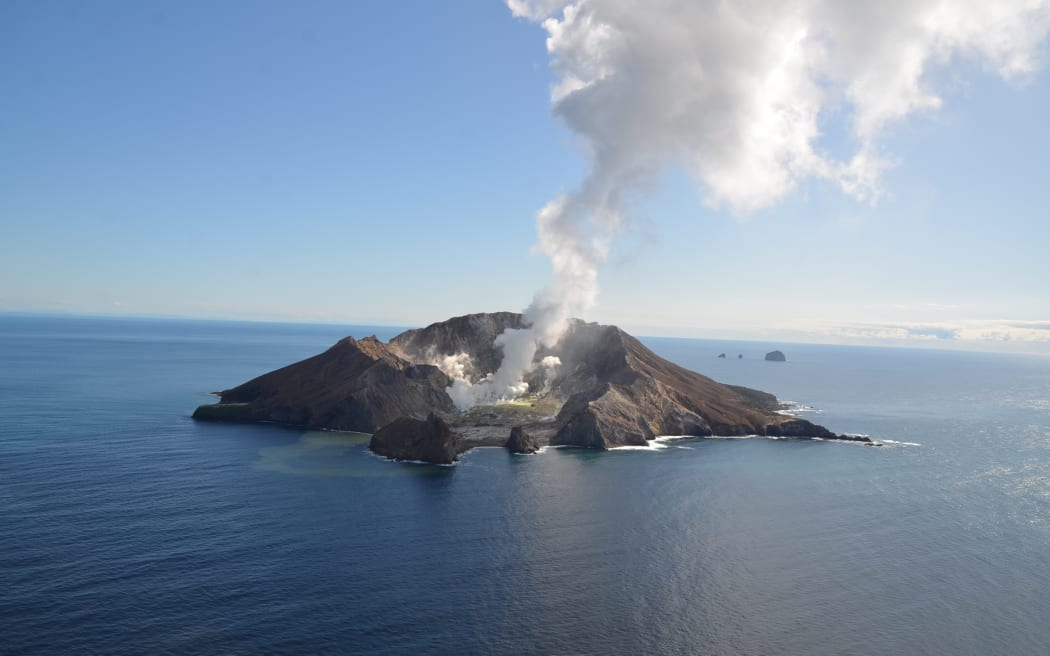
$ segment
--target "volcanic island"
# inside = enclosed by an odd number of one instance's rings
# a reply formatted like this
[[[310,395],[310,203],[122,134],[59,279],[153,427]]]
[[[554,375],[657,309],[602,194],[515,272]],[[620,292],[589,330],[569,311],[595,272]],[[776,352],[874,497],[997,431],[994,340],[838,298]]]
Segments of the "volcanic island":
[[[665,360],[618,327],[574,320],[554,348],[539,348],[524,380],[529,389],[515,398],[458,408],[450,394],[456,376],[468,385],[479,383],[499,367],[503,354],[496,341],[503,332],[528,328],[522,313],[500,312],[465,315],[404,332],[385,343],[373,336],[360,339],[345,337],[322,353],[217,393],[220,402],[198,406],[192,418],[203,421],[275,423],[291,427],[371,433],[370,450],[393,459],[449,465],[462,453],[476,446],[504,446],[516,453],[532,453],[547,445],[605,450],[623,446],[644,446],[659,436],[703,437],[756,435],[781,438],[839,440],[875,444],[868,437],[837,434],[812,422],[781,413],[783,406],[773,394],[721,383]]]

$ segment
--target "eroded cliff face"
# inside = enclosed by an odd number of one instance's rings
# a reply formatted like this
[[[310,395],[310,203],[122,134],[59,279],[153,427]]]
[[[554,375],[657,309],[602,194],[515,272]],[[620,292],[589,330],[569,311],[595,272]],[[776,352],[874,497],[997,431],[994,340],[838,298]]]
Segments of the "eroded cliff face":
[[[555,369],[536,368],[529,376],[530,395],[510,402],[474,407],[464,413],[456,410],[446,390],[453,380],[437,366],[448,359],[469,365],[456,371],[475,382],[498,367],[502,353],[492,343],[505,329],[525,327],[521,314],[503,312],[459,317],[400,334],[387,345],[372,337],[359,340],[347,337],[323,353],[269,373],[221,393],[221,403],[199,407],[193,417],[203,420],[271,422],[297,426],[378,433],[374,448],[393,458],[446,463],[449,448],[461,451],[477,445],[506,445],[508,431],[518,427],[516,451],[523,434],[529,437],[528,451],[549,444],[604,449],[627,445],[643,445],[656,436],[765,435],[799,438],[850,439],[804,420],[779,414],[775,396],[743,387],[728,386],[667,361],[615,326],[575,322],[556,348],[537,353],[536,362],[555,354],[562,363]],[[382,434],[387,425],[397,430]]]
[[[424,328],[408,330],[390,340],[390,345],[394,351],[415,362],[437,362],[444,356],[468,355],[471,362],[472,375],[479,376],[496,371],[502,359],[502,351],[493,344],[497,337],[507,329],[519,329],[525,327],[522,315],[518,313],[498,312],[467,315],[432,324]]]

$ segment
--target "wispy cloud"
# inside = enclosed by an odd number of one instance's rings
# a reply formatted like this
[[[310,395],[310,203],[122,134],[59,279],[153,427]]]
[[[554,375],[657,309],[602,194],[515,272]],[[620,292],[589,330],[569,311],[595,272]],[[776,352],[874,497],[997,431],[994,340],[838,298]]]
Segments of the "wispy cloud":
[[[836,338],[889,341],[912,341],[993,342],[1050,343],[1050,321],[994,320],[960,320],[953,321],[913,323],[909,322],[833,322],[808,328],[808,332],[813,332]]]
[[[906,303],[891,303],[880,307],[900,311],[955,311],[964,307],[958,304],[933,302],[908,302]]]

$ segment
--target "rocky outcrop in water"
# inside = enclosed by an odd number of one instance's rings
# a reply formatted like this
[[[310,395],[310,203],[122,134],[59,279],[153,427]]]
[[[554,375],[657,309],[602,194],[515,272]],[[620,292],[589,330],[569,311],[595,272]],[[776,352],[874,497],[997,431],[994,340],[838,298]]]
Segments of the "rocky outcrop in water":
[[[767,426],[764,435],[774,437],[784,437],[798,439],[817,439],[860,442],[874,444],[869,437],[860,435],[840,435],[805,420],[796,418]]]
[[[441,418],[432,413],[424,420],[407,417],[401,417],[386,425],[375,433],[370,440],[369,447],[374,453],[397,460],[419,461],[436,464],[450,464],[457,460],[461,447],[458,438]]]
[[[786,361],[786,357],[784,353],[778,350],[774,350],[766,354],[764,359],[767,361],[784,362]]]
[[[529,433],[525,432],[521,426],[516,426],[512,428],[509,438],[506,443],[506,448],[513,453],[520,454],[532,454],[539,450],[540,446],[536,439]]]
[[[807,421],[779,414],[779,403],[774,395],[747,388],[725,385],[663,359],[618,327],[575,321],[554,349],[539,349],[535,362],[556,354],[561,364],[553,368],[536,367],[526,379],[532,393],[523,399],[457,411],[446,391],[452,380],[435,365],[451,355],[474,381],[498,368],[501,354],[494,341],[504,330],[526,327],[521,314],[501,313],[466,315],[400,334],[386,345],[373,337],[357,340],[347,337],[323,353],[269,373],[221,393],[221,403],[199,407],[193,417],[200,420],[273,422],[293,426],[374,432],[371,447],[375,452],[397,459],[450,463],[458,452],[480,445],[505,446],[516,452],[529,453],[546,444],[605,449],[628,445],[644,445],[656,436],[766,435],[780,437],[862,440],[837,434]]]

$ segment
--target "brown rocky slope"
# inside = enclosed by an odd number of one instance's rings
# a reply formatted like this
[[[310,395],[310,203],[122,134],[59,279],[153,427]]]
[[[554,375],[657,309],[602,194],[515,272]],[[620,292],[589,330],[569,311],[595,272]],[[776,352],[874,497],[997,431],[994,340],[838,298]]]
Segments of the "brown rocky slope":
[[[402,422],[373,442],[373,451],[399,459],[434,461],[434,448],[425,440],[409,439],[410,427],[427,425],[429,433],[442,436],[441,461],[446,462],[449,445],[460,452],[479,445],[505,445],[513,427],[522,427],[538,447],[546,444],[605,449],[627,445],[643,445],[656,436],[760,435],[864,441],[868,439],[840,435],[807,421],[776,413],[780,405],[773,395],[741,387],[727,386],[659,357],[635,338],[616,327],[576,321],[554,350],[537,353],[537,359],[554,354],[562,360],[552,379],[539,368],[528,379],[531,395],[514,402],[480,406],[458,412],[446,391],[452,380],[434,364],[446,355],[467,354],[473,366],[467,372],[476,379],[498,367],[500,354],[492,342],[504,329],[524,327],[522,315],[506,312],[468,315],[403,333],[385,344],[373,337],[357,340],[347,337],[325,352],[224,391],[218,404],[199,406],[193,417],[200,420],[270,422],[294,426],[374,433],[401,418],[415,419],[418,423]],[[451,441],[441,426],[447,426],[456,439]]]
[[[263,375],[233,388],[221,391],[219,404],[201,406],[193,413],[196,420],[267,422],[309,428],[365,432],[371,433],[403,416],[424,418],[432,411],[445,413],[454,411],[453,403],[444,390],[452,381],[434,365],[411,362],[400,356],[389,346],[372,337],[357,340],[348,336],[320,354]]]

